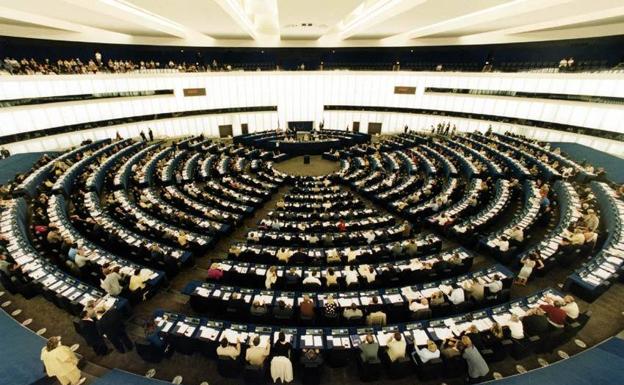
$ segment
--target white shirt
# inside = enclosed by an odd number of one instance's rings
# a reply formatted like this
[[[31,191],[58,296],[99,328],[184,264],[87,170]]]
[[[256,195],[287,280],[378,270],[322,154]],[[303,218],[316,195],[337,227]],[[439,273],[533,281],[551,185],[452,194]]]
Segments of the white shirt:
[[[422,363],[425,363],[433,359],[439,358],[440,356],[440,351],[441,350],[437,349],[433,352],[426,348],[423,348],[416,351]]]
[[[578,305],[576,302],[571,302],[561,307],[566,313],[569,318],[574,319],[578,318],[579,314],[579,310]]]
[[[308,275],[302,282],[304,284],[316,284],[320,286],[321,285],[321,281],[316,277]]]
[[[496,242],[496,243],[498,247],[501,252],[505,252],[509,250],[509,242],[507,241],[500,240]]]
[[[510,320],[507,325],[509,328],[511,333],[511,337],[515,339],[520,339],[524,338],[523,325],[521,321],[515,321],[515,322]]]
[[[101,288],[109,294],[113,296],[117,296],[121,293],[122,289],[119,283],[121,279],[118,273],[112,272],[105,277],[101,282]]]
[[[496,293],[502,290],[503,286],[503,285],[502,281],[498,280],[496,280],[486,285],[489,289],[490,293]]]
[[[415,312],[419,310],[427,309],[430,307],[427,305],[425,305],[417,301],[413,301],[409,306],[409,310],[413,312]]]
[[[456,305],[465,301],[465,294],[463,289],[461,288],[455,288],[455,290],[454,288],[449,296],[448,296],[450,301],[455,305]]]
[[[345,280],[347,285],[355,283],[358,283],[358,276],[357,271],[353,270],[346,270],[348,271],[344,272]]]

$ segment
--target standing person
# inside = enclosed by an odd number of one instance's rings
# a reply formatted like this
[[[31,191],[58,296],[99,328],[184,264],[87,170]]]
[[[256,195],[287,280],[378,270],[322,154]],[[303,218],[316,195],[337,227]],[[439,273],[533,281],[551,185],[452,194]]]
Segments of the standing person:
[[[145,131],[141,131],[140,133],[140,137],[141,137],[143,142],[146,142],[147,140],[146,136],[144,132]]]
[[[116,309],[112,308],[108,310],[99,309],[97,314],[99,319],[98,325],[102,334],[105,334],[108,339],[118,352],[124,353],[133,349],[133,344],[126,332],[124,324],[120,312]]]
[[[461,339],[461,344],[463,348],[462,356],[466,361],[468,368],[468,377],[469,383],[476,383],[481,381],[489,372],[489,368],[486,362],[483,358],[481,354],[474,345],[470,337],[465,334]]]
[[[154,136],[151,128],[150,127],[148,132],[149,138],[151,143],[154,139]]]
[[[103,337],[100,333],[98,329],[97,325],[88,310],[84,310],[81,314],[81,320],[79,321],[80,331],[81,336],[84,338],[89,346],[92,347],[97,355],[106,355],[109,351],[109,350]]]
[[[86,379],[81,377],[81,372],[77,365],[79,361],[78,357],[73,353],[69,347],[63,346],[60,342],[60,337],[52,337],[48,339],[46,346],[41,350],[41,359],[44,365],[46,373],[50,377],[56,377],[62,385],[75,385],[82,384]]]

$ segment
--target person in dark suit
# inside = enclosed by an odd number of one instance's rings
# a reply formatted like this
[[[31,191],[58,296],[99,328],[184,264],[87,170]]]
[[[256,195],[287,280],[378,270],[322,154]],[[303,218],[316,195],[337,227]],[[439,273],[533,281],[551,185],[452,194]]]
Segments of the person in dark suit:
[[[273,316],[277,319],[288,319],[292,318],[293,314],[293,310],[292,307],[286,305],[286,304],[283,300],[279,300],[276,305],[273,309]]]
[[[107,311],[100,309],[97,314],[99,319],[98,324],[100,330],[102,334],[105,334],[108,339],[119,352],[124,353],[133,349],[133,344],[126,332],[124,324],[120,312],[116,309],[112,308]]]
[[[83,311],[81,314],[81,318],[79,322],[79,328],[81,336],[84,338],[89,346],[92,347],[96,354],[102,356],[108,354],[109,350],[103,337],[98,329],[98,326],[95,320],[91,317],[87,311]]]
[[[295,251],[291,257],[290,262],[293,264],[305,264],[307,259],[307,254],[302,250],[304,249],[297,249],[299,250]]]
[[[236,293],[232,293],[227,305],[227,312],[233,314],[237,316],[241,316],[249,314],[249,306],[241,295],[242,294],[234,292]]]
[[[549,331],[549,323],[544,311],[540,307],[529,310],[522,319],[523,326],[525,335],[529,336],[542,335]]]

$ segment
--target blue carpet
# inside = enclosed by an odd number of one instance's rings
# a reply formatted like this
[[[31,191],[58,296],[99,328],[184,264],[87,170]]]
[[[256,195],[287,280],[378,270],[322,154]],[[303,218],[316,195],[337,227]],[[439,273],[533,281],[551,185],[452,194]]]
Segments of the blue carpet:
[[[568,359],[560,361],[548,367],[531,371],[527,373],[491,382],[496,385],[525,385],[529,384],[542,385],[555,385],[559,384],[572,385],[611,385],[622,384],[624,380],[624,341],[618,338],[611,338],[602,344],[574,356]]]
[[[0,160],[0,184],[4,184],[13,179],[18,174],[26,171],[32,168],[33,164],[46,152],[35,152],[33,153],[25,153],[12,155],[8,158]],[[53,152],[47,152],[49,154],[57,154]]]
[[[172,384],[169,382],[167,382],[148,378],[123,371],[115,369],[110,371],[103,376],[92,382],[92,385],[157,385]]]
[[[568,157],[580,163],[585,160],[597,167],[603,167],[606,171],[609,179],[617,183],[624,183],[624,159],[611,155],[577,143],[561,142],[551,142],[551,145],[555,147],[560,147],[563,152],[565,152]]]
[[[22,326],[2,310],[0,310],[0,384],[5,385],[27,385],[39,380],[45,375],[40,357],[41,350],[45,344],[45,340],[29,330]]]

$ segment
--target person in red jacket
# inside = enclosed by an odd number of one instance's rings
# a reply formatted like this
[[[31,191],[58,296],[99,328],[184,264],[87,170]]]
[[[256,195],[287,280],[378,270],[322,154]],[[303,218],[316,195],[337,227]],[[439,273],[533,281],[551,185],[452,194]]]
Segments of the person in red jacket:
[[[209,269],[207,274],[207,278],[208,280],[217,281],[221,279],[223,275],[223,271],[220,267],[219,263],[213,262],[215,263],[212,263]]]
[[[549,303],[545,304],[539,306],[546,314],[548,318],[549,323],[554,326],[558,328],[562,328],[565,326],[567,314],[561,307],[565,304],[559,300],[555,301],[549,298],[545,300]]]

